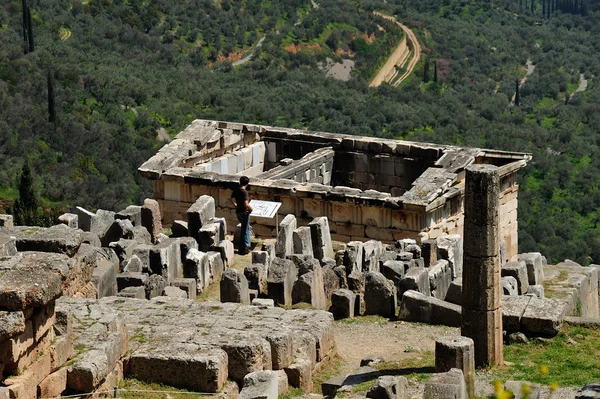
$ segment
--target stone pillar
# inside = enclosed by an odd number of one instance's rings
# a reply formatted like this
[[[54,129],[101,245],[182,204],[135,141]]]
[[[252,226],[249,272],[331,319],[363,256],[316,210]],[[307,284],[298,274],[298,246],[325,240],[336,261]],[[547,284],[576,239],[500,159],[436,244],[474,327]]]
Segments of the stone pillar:
[[[503,364],[502,319],[501,301],[502,295],[501,286],[499,208],[499,176],[498,167],[491,165],[470,165],[466,170],[464,209],[464,241],[462,309],[462,322],[461,335],[472,338],[475,346],[475,367],[499,366]]]
[[[436,340],[435,353],[435,363],[436,373],[440,373],[450,371],[453,367],[462,370],[465,380],[467,391],[469,398],[474,399],[475,385],[474,343],[472,339],[460,336],[445,336]]]

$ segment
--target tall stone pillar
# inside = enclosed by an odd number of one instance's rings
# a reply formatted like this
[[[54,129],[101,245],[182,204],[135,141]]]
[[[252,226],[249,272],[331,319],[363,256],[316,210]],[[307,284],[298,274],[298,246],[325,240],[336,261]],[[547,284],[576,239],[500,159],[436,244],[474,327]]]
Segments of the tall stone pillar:
[[[502,297],[499,228],[499,198],[500,188],[498,167],[491,165],[472,165],[466,168],[466,175],[464,209],[464,219],[462,317],[461,334],[474,340],[476,368],[503,365],[502,318],[501,301]]]

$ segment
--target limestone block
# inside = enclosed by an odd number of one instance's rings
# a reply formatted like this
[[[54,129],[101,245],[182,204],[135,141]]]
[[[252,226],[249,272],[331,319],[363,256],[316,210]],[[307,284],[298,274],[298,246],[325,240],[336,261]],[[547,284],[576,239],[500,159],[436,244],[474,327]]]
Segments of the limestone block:
[[[267,291],[267,267],[263,264],[252,264],[244,268],[244,275],[248,281],[248,285],[249,289],[257,290],[261,294],[265,294]]]
[[[223,261],[226,267],[231,267],[233,263],[234,251],[234,246],[232,242],[228,240],[221,240],[216,248],[221,255]]]
[[[277,258],[283,258],[294,253],[293,248],[293,231],[297,229],[297,224],[296,219],[294,215],[289,214],[280,222],[279,229],[279,233],[275,249]]]
[[[4,235],[0,235],[0,256],[5,257],[11,257],[17,255],[16,238]]]
[[[462,370],[465,381],[468,397],[475,398],[475,375],[474,352],[474,343],[472,339],[460,336],[443,336],[436,340],[435,353],[435,367],[437,373],[447,372],[454,368]]]
[[[456,278],[450,285],[446,294],[445,301],[458,305],[462,305],[462,278]]]
[[[59,221],[69,227],[69,228],[78,229],[78,215],[71,213],[67,213],[60,215],[58,218]],[[8,227],[13,227],[11,226],[5,226]]]
[[[419,245],[415,244],[410,244],[405,246],[405,252],[408,252],[412,254],[413,255],[413,259],[418,259],[422,257],[421,254],[421,248]]]
[[[0,311],[0,342],[19,334],[23,333],[25,330],[25,319],[24,315],[22,311],[14,311],[12,312]]]
[[[532,297],[526,307],[521,319],[521,326],[524,331],[529,333],[550,336],[558,334],[562,325],[566,312],[566,304],[559,301],[547,298],[541,299]]]
[[[292,304],[294,304],[302,302],[311,304],[312,307],[316,309],[325,309],[326,305],[326,301],[323,284],[323,274],[321,266],[319,265],[312,271],[302,274],[294,284],[292,291]]]
[[[452,275],[453,279],[462,276],[463,266],[463,246],[462,237],[457,234],[452,235],[443,235],[437,238],[435,241],[437,249],[437,259],[444,259],[448,261],[452,270]]]
[[[502,319],[503,329],[509,333],[521,331],[521,320],[526,308],[532,298],[528,296],[508,296],[504,295],[502,299]]]
[[[192,237],[178,237],[180,248],[181,260],[182,264],[186,260],[187,254],[191,249],[198,249],[198,244],[196,240]]]
[[[271,257],[267,251],[259,251],[255,250],[251,252],[252,264],[261,264],[265,266],[267,269],[270,264]]]
[[[170,286],[166,286],[163,291],[162,295],[164,296],[171,297],[175,298],[188,299],[188,295],[185,291],[178,287]]]
[[[278,399],[278,387],[279,383],[278,379],[278,375],[275,371],[265,370],[253,372],[245,376],[243,386],[239,396],[240,399]]]
[[[531,252],[533,253],[518,254],[518,260],[525,262],[527,268],[528,280],[530,285],[539,285],[543,283],[544,277],[542,261],[541,254],[537,252]]]
[[[220,282],[220,298],[221,302],[231,302],[249,305],[250,303],[250,299],[248,289],[248,282],[244,274],[233,268],[228,268],[222,275]]]
[[[164,289],[168,286],[168,282],[162,275],[152,274],[148,279],[148,281],[145,286],[146,290],[146,298],[151,299],[155,297],[163,295]]]
[[[103,247],[108,247],[110,243],[118,241],[121,239],[132,239],[134,234],[133,230],[133,226],[130,220],[115,220],[109,227],[105,233],[101,238],[101,243]]]
[[[131,205],[123,210],[115,214],[115,219],[120,220],[130,220],[133,226],[142,226],[142,215],[141,217],[142,210],[142,206]]]
[[[383,250],[381,241],[369,240],[363,244],[363,253],[362,270],[366,272],[371,271],[378,271],[379,265],[379,256]]]
[[[462,301],[464,306],[476,310],[485,310],[498,309],[501,302],[501,287],[500,260],[499,256],[480,258],[475,257],[465,254],[464,259]]]
[[[3,273],[0,277],[0,309],[4,310],[13,311],[23,310],[35,307],[42,307],[59,297],[62,293],[62,279],[59,271],[48,268],[38,267],[33,266],[14,268]]]
[[[208,287],[210,280],[210,271],[209,260],[207,254],[192,248],[188,252],[183,264],[184,278],[194,278],[196,281],[198,291],[201,292]]]
[[[278,330],[276,331],[272,331],[267,334],[265,338],[269,343],[271,351],[272,366],[274,370],[281,370],[287,367],[292,363],[294,358],[293,337],[292,332],[288,330]]]
[[[510,295],[514,296],[518,295],[518,285],[517,281],[514,277],[510,276],[506,276],[508,277],[503,277],[501,278],[502,290],[503,295]]]
[[[7,386],[9,392],[10,398],[16,398],[20,399],[33,398],[37,397],[37,386],[51,373],[51,358],[49,353],[44,353],[39,356],[22,374],[8,378],[3,381],[3,385]]]
[[[333,315],[336,320],[339,319],[352,318],[354,317],[354,313],[356,297],[355,293],[347,289],[339,289],[334,291],[331,297],[331,307],[329,310]]]
[[[146,299],[146,291],[144,286],[140,286],[138,287],[127,287],[120,291],[117,295],[119,297],[129,298]]]
[[[495,367],[503,364],[503,348],[502,321],[503,317],[501,308],[491,311],[484,311],[468,309],[463,306],[462,311],[462,316],[461,335],[471,338],[475,343],[475,364],[477,368],[491,366]]]
[[[62,368],[49,375],[39,384],[37,393],[39,397],[43,398],[47,398],[60,397],[62,392],[67,388],[67,368]]]
[[[189,236],[188,222],[180,220],[174,220],[171,226],[171,229],[172,233],[171,237],[176,238],[181,237],[185,237]]]
[[[256,298],[252,299],[251,304],[260,308],[271,308],[275,306],[273,301],[272,299],[264,298]]]
[[[327,304],[331,301],[331,298],[334,291],[340,288],[348,288],[345,269],[343,266],[333,267],[329,265],[322,266],[323,274],[323,279],[324,291]]]
[[[385,261],[381,267],[381,272],[387,279],[392,281],[398,290],[400,282],[404,276],[405,270],[403,262],[398,261],[394,260]]]
[[[423,399],[467,399],[468,397],[464,377],[461,370],[457,369],[451,369],[450,371],[443,373],[437,373],[432,375],[425,385],[425,389]]]
[[[575,396],[575,399],[593,399],[598,397],[600,393],[600,383],[588,383],[578,391],[577,392]]]
[[[217,392],[223,387],[228,375],[228,356],[222,349],[205,347],[191,343],[182,343],[156,344],[147,343],[142,345],[130,356],[129,365],[129,373],[144,381],[163,383],[202,392]]]
[[[227,223],[226,218],[222,217],[214,217],[209,220],[210,223],[214,223],[218,225],[219,225],[219,241],[225,240],[225,236],[227,232]]]
[[[275,258],[272,261],[268,271],[267,284],[268,296],[281,306],[288,306],[292,304],[292,291],[294,283],[297,278],[297,271],[293,262],[287,259]]]
[[[378,399],[401,399],[405,398],[408,385],[408,381],[406,377],[398,376],[379,376],[375,383],[369,390],[366,395],[367,398]]]
[[[133,256],[134,251],[137,246],[140,245],[137,241],[130,239],[120,239],[120,240],[109,243],[109,248],[113,250],[119,260],[119,268],[123,268],[127,264],[129,259]],[[138,259],[141,260],[138,255]]]
[[[360,241],[352,241],[347,244],[344,252],[343,263],[345,267],[348,275],[355,271],[358,272],[362,272],[363,252],[363,243]]]
[[[199,239],[198,232],[209,220],[215,217],[215,202],[214,198],[207,195],[201,195],[187,211],[188,230],[190,235],[198,240]]]
[[[314,257],[320,260],[325,257],[333,258],[334,256],[329,226],[327,217],[316,217],[308,225],[310,228]]]
[[[97,266],[94,270],[93,274],[92,279],[97,289],[98,298],[102,298],[108,296],[112,296],[116,295],[118,291],[117,286],[116,271],[114,266],[115,265],[108,261],[100,261]]]
[[[2,214],[0,214],[0,227],[12,227],[14,226],[13,217],[12,215]]]
[[[428,272],[430,287],[431,295],[436,298],[441,299],[445,298],[450,285],[452,281],[452,271],[449,262],[445,260],[440,260],[433,264],[430,268]]]
[[[304,357],[297,356],[294,363],[288,367],[284,369],[288,377],[288,384],[305,392],[311,392],[313,387],[312,376],[312,362],[308,359]]]
[[[428,268],[435,263],[438,259],[437,251],[438,251],[437,245],[437,241],[433,239],[429,240],[422,240],[420,245],[421,245],[422,258],[424,259],[424,267]],[[450,268],[454,269],[452,263]],[[457,278],[456,277],[453,273],[453,278]]]
[[[299,254],[313,256],[313,249],[311,235],[311,230],[309,226],[300,227],[293,231],[293,254]]]
[[[174,279],[171,283],[171,285],[179,288],[186,292],[188,299],[195,299],[197,295],[196,280],[193,278],[180,278]]]
[[[223,272],[225,268],[225,266],[222,260],[221,254],[218,252],[209,251],[207,254],[208,262],[210,273],[210,278],[212,282],[220,281]]]
[[[400,306],[399,319],[410,321],[444,325],[458,327],[461,322],[461,306],[452,304],[430,296],[426,296],[419,292],[412,290],[404,292]]]
[[[69,256],[73,256],[79,248],[83,239],[83,234],[82,230],[70,229],[66,225],[61,224],[46,228],[18,226],[11,229],[10,235],[16,237],[16,247],[19,252],[29,251],[50,252],[65,254]]]
[[[396,288],[393,283],[385,278],[383,274],[376,272],[370,272],[366,274],[365,283],[365,294],[366,314],[373,315],[380,315],[384,317],[393,317],[396,315],[397,305]]]
[[[215,223],[205,223],[198,231],[198,244],[200,250],[205,252],[217,247],[219,242],[220,234],[220,225]]]
[[[508,262],[502,267],[501,274],[502,277],[506,277],[510,276],[516,279],[518,295],[524,295],[528,290],[529,285],[529,281],[527,267],[526,263],[523,261],[517,261],[513,262]]]
[[[401,299],[404,292],[410,290],[415,290],[427,296],[431,296],[430,289],[429,274],[427,269],[420,267],[414,267],[407,270],[405,276],[401,280],[398,286],[398,295]]]
[[[162,233],[162,218],[158,202],[152,199],[145,199],[141,211],[142,226],[146,228],[150,234],[152,242],[155,242],[156,238]]]

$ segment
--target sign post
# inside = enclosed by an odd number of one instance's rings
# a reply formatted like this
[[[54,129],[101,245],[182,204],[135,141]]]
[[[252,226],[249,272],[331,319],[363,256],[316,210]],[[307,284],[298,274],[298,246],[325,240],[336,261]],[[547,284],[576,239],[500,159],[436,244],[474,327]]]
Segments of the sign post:
[[[250,215],[251,216],[258,217],[271,218],[276,217],[276,231],[278,237],[278,214],[277,212],[281,205],[280,202],[267,201],[259,200],[251,200],[249,204],[254,209]]]

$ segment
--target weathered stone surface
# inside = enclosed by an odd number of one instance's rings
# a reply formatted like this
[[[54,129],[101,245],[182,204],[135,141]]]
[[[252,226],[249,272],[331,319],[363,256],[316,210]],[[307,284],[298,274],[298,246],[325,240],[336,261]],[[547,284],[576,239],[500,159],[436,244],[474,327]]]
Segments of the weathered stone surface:
[[[150,299],[159,296],[163,295],[164,289],[169,285],[166,279],[160,275],[154,274],[149,276],[148,281],[145,286],[146,290],[146,298]]]
[[[144,271],[144,266],[142,262],[138,256],[134,255],[132,255],[132,256],[126,263],[123,269],[123,272],[140,272]]]
[[[262,308],[267,308],[276,306],[275,305],[273,299],[265,298],[254,298],[251,302],[252,305],[255,306]]]
[[[363,244],[363,255],[362,270],[366,272],[371,271],[379,271],[379,255],[383,252],[382,243],[379,241],[373,240],[369,240]]]
[[[544,289],[543,285],[530,285],[528,288],[526,295],[531,295],[538,298],[543,299],[545,296]]]
[[[256,371],[249,374],[244,377],[244,384],[239,396],[240,399],[278,399],[278,375],[275,371],[263,370],[261,371]]]
[[[16,247],[19,252],[30,251],[49,252],[62,253],[72,257],[76,253],[82,243],[83,231],[70,228],[62,224],[47,228],[18,226],[4,230],[5,233],[16,238]]]
[[[425,385],[425,389],[423,397],[425,399],[464,399],[468,398],[464,378],[461,370],[457,369],[451,369],[450,371],[443,373],[439,373],[433,374],[429,380]]]
[[[419,267],[415,267],[408,270],[405,275],[403,279],[399,282],[398,295],[401,299],[404,292],[410,290],[414,290],[422,293],[427,296],[431,295],[430,294],[430,285],[429,278],[428,269],[423,268]]]
[[[403,262],[395,260],[389,260],[384,262],[381,268],[381,272],[387,279],[393,281],[397,288],[399,286],[400,282],[404,276],[405,272],[404,266]]]
[[[302,274],[294,284],[292,291],[292,304],[303,302],[311,304],[312,307],[316,309],[325,309],[327,304],[323,283],[323,272],[320,265],[316,265],[313,271]]]
[[[0,257],[9,257],[13,256],[17,254],[16,239],[17,238],[6,235],[0,235]]]
[[[172,236],[172,237],[176,238],[189,236],[188,222],[180,220],[174,220],[171,226]]]
[[[361,366],[360,368],[347,375],[340,375],[323,382],[321,386],[323,394],[329,396],[334,396],[338,390],[343,386],[352,386],[357,385],[363,382],[371,380],[380,375],[380,373],[377,369],[367,366]]]
[[[566,304],[555,300],[546,298],[542,299],[532,297],[524,311],[521,321],[521,325],[524,331],[535,334],[553,336],[558,334],[562,325],[566,310]]]
[[[518,295],[523,295],[527,292],[529,285],[529,281],[527,267],[526,263],[523,261],[518,261],[514,262],[508,262],[502,267],[501,274],[502,277],[512,277],[516,279],[517,285]]]
[[[292,234],[293,240],[293,253],[297,254],[313,256],[313,249],[311,235],[311,230],[309,226],[304,226],[298,228],[294,230]]]
[[[474,341],[470,338],[459,336],[445,336],[437,339],[435,349],[435,367],[437,373],[447,372],[454,368],[461,370],[465,379],[466,387],[469,398],[475,398],[475,384]]]
[[[69,228],[78,229],[78,215],[71,213],[67,213],[60,215],[58,218],[59,221],[69,227]]]
[[[499,256],[483,258],[473,258],[466,252],[464,258],[463,283],[462,296],[463,306],[476,310],[496,309],[500,306],[502,294]]]
[[[321,267],[319,261],[315,258],[310,255],[301,255],[296,254],[292,255],[289,255],[285,258],[291,260],[294,264],[298,272],[298,276],[308,273],[316,269]]]
[[[595,399],[600,398],[600,383],[594,383],[596,382],[592,383],[587,384],[579,390],[577,392],[575,396],[575,399]]]
[[[288,255],[294,254],[293,241],[293,232],[297,227],[297,222],[295,216],[290,214],[285,217],[280,223],[279,228],[279,233],[275,247],[276,256],[280,258],[284,258]]]
[[[118,241],[114,241],[109,243],[108,247],[114,251],[119,260],[119,266],[122,270],[133,255],[135,249],[139,244],[136,240],[130,239],[119,239]]]
[[[11,215],[4,214],[0,214],[0,227],[13,227],[14,225],[13,216]]]
[[[251,252],[252,265],[253,264],[261,264],[265,266],[268,268],[270,264],[271,260],[271,258],[268,252],[266,251],[258,251],[256,250]]]
[[[414,290],[409,290],[404,293],[401,303],[398,317],[403,320],[428,323],[433,324],[438,324],[457,327],[460,326],[461,318],[461,307],[457,305],[432,297],[426,296]]]
[[[152,272],[163,276],[169,282],[183,275],[183,272],[181,262],[181,251],[178,239],[169,238],[154,246],[149,249],[149,266]]]
[[[512,276],[508,276],[506,277],[502,277],[501,281],[502,287],[503,295],[511,295],[515,296],[518,295],[518,284],[517,280],[513,277]]]
[[[271,351],[272,366],[274,370],[281,370],[289,366],[293,361],[294,356],[293,333],[288,329],[280,329],[278,330],[269,332],[265,338],[269,343]]]
[[[356,295],[355,293],[347,289],[339,289],[334,291],[331,299],[331,307],[329,310],[333,315],[335,319],[353,318],[354,314]]]
[[[220,236],[220,228],[219,224],[210,222],[205,224],[197,231],[198,241],[198,246],[201,251],[208,251],[217,247],[219,242]]]
[[[118,241],[122,239],[132,239],[134,234],[132,221],[126,220],[115,220],[110,226],[105,233],[101,238],[101,243],[103,247],[108,247],[110,243]]]
[[[344,250],[343,263],[346,269],[346,273],[350,274],[353,272],[362,272],[363,250],[363,243],[360,241],[351,241],[346,245],[346,249]]]
[[[244,274],[248,282],[249,289],[258,290],[259,294],[263,294],[267,292],[267,267],[263,264],[252,264],[244,268]]]
[[[146,228],[150,234],[152,242],[156,242],[157,237],[162,233],[162,218],[160,208],[158,202],[152,199],[145,199],[143,205],[141,209],[141,218],[142,226]]]
[[[90,232],[98,237],[103,236],[108,227],[113,223],[115,215],[114,212],[99,209],[95,214],[80,207],[76,207],[74,212],[78,217],[78,224],[80,229],[86,232]]]
[[[116,272],[114,264],[108,261],[100,261],[94,270],[92,278],[95,285],[97,289],[98,298],[102,298],[106,296],[113,296],[117,294],[117,285]]]
[[[8,312],[4,311],[0,311],[0,342],[19,334],[23,333],[25,330],[25,319],[24,315],[22,311],[14,311]]]
[[[62,368],[49,375],[39,384],[37,393],[38,397],[45,398],[49,398],[60,397],[61,393],[67,388],[67,368]]]
[[[471,337],[475,343],[475,361],[476,367],[482,367],[482,365],[494,363],[503,363],[503,344],[502,321],[503,317],[501,308],[493,311],[481,311],[469,309],[462,306],[462,318],[461,335]]]
[[[221,302],[229,302],[240,303],[248,305],[250,304],[250,299],[248,289],[248,282],[244,274],[233,268],[228,268],[222,275],[220,282],[220,298]]]
[[[228,376],[228,356],[222,349],[203,346],[192,343],[174,343],[166,345],[162,343],[154,344],[150,343],[142,344],[129,358],[129,370],[130,374],[144,381],[157,382],[190,389],[202,392],[216,392],[220,390]]]
[[[119,292],[129,287],[143,287],[147,285],[149,281],[149,275],[145,273],[137,272],[124,272],[116,275],[117,284]]]
[[[172,281],[171,285],[179,288],[186,292],[188,299],[195,299],[197,295],[197,291],[196,280],[192,278],[179,278]]]
[[[458,305],[462,305],[462,278],[456,278],[450,285],[446,294],[445,301]]]
[[[397,308],[396,288],[392,282],[384,277],[383,274],[376,272],[370,272],[366,274],[365,283],[365,294],[366,314],[373,315],[380,315],[384,317],[395,317]]]
[[[292,304],[292,291],[295,280],[296,281],[298,272],[293,262],[287,259],[275,258],[272,261],[268,271],[267,283],[268,289],[268,296],[281,306],[287,306]]]
[[[215,203],[214,198],[206,195],[204,195],[199,197],[191,207],[187,211],[188,230],[190,235],[198,240],[198,231],[213,218],[215,217]]]
[[[179,237],[176,239],[178,239],[180,247],[181,259],[182,263],[185,262],[186,257],[188,252],[192,249],[198,249],[198,244],[196,240],[192,237]]]
[[[450,285],[452,281],[452,271],[449,262],[445,260],[438,261],[430,267],[428,273],[431,295],[436,298],[441,299],[445,298]]]
[[[142,206],[131,205],[123,210],[115,214],[115,220],[130,220],[133,226],[142,226],[142,215],[141,217],[142,210]]]
[[[521,330],[521,320],[526,308],[532,298],[528,296],[503,296],[502,301],[502,309],[503,329],[508,333],[516,332]]]
[[[535,285],[542,284],[544,279],[544,275],[542,261],[542,255],[538,252],[531,252],[533,253],[518,254],[518,260],[526,263],[529,285]]]
[[[136,287],[127,287],[120,291],[116,296],[128,298],[146,299],[146,291],[145,286],[140,286]]]
[[[220,281],[222,273],[226,269],[220,253],[218,252],[210,251],[206,253],[208,261],[209,268],[210,272],[210,278],[212,282]]]
[[[231,241],[227,240],[223,240],[219,242],[219,243],[216,249],[221,255],[223,261],[226,267],[230,267],[233,263],[234,251],[234,245]]]
[[[366,395],[367,398],[378,399],[401,399],[405,398],[408,382],[407,378],[402,376],[379,376],[375,383],[369,390]]]
[[[310,228],[314,257],[320,260],[326,257],[333,258],[334,256],[329,226],[327,217],[316,217],[308,225]]]
[[[192,248],[187,253],[183,266],[183,274],[185,278],[195,278],[197,285],[197,290],[200,292],[207,288],[210,282],[210,269],[209,260],[207,254]]]
[[[164,288],[163,293],[164,296],[175,298],[188,299],[188,295],[185,291],[178,287],[170,286],[168,286]]]
[[[452,235],[442,235],[436,239],[437,253],[437,258],[447,260],[452,271],[452,278],[454,279],[462,276],[463,262],[463,244],[462,237],[457,234]]]
[[[504,384],[504,390],[507,391],[512,392],[514,399],[540,398],[540,384],[536,384],[526,381],[506,381]],[[525,385],[528,388],[524,388]]]
[[[520,332],[515,332],[508,335],[508,343],[511,344],[525,344],[529,342],[529,341],[526,335]]]
[[[288,367],[284,369],[288,377],[288,384],[305,392],[311,392],[313,387],[312,376],[312,361],[302,356],[298,356],[300,357],[296,357],[295,362]]]

